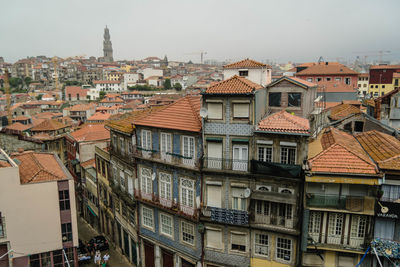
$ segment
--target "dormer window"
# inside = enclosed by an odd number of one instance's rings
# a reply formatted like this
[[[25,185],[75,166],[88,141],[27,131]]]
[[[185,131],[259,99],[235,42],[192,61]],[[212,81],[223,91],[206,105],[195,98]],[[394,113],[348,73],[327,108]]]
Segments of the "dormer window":
[[[248,75],[248,70],[239,70],[239,76],[243,77],[247,77]]]

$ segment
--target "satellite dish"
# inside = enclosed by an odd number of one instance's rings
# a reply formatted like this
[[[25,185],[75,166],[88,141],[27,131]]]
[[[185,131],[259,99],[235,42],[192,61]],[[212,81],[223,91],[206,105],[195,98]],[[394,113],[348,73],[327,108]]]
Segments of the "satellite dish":
[[[382,207],[381,210],[382,213],[385,214],[389,211],[388,207]]]
[[[202,118],[206,118],[208,114],[208,112],[207,108],[204,107],[200,109],[200,115]]]
[[[251,194],[251,189],[250,188],[246,188],[244,192],[244,194],[245,198],[249,198]]]

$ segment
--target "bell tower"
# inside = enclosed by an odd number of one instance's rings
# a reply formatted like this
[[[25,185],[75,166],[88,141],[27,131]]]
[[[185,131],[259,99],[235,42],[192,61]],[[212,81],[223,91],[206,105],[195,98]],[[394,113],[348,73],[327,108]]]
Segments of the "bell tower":
[[[104,58],[104,62],[113,62],[113,53],[112,44],[110,39],[110,35],[108,27],[106,25],[106,28],[104,30],[104,37],[103,46]]]

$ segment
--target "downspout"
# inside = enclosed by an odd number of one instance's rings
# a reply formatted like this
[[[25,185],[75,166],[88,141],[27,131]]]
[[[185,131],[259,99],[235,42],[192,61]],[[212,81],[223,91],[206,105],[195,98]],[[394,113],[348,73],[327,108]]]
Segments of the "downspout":
[[[200,218],[202,212],[201,210],[203,207],[203,171],[204,155],[205,147],[204,128],[204,118],[202,118],[202,144],[203,148],[200,166],[200,189],[201,187],[200,194],[200,206],[199,223],[201,223]],[[204,246],[204,229],[201,234],[201,265],[204,266],[205,266],[204,259],[205,255]]]

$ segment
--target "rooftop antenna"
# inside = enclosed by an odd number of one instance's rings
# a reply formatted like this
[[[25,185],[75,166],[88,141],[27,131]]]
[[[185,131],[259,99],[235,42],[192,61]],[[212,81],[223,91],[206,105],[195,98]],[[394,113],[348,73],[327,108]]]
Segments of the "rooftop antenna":
[[[324,62],[324,60],[322,56],[320,56],[318,60],[318,63]]]

